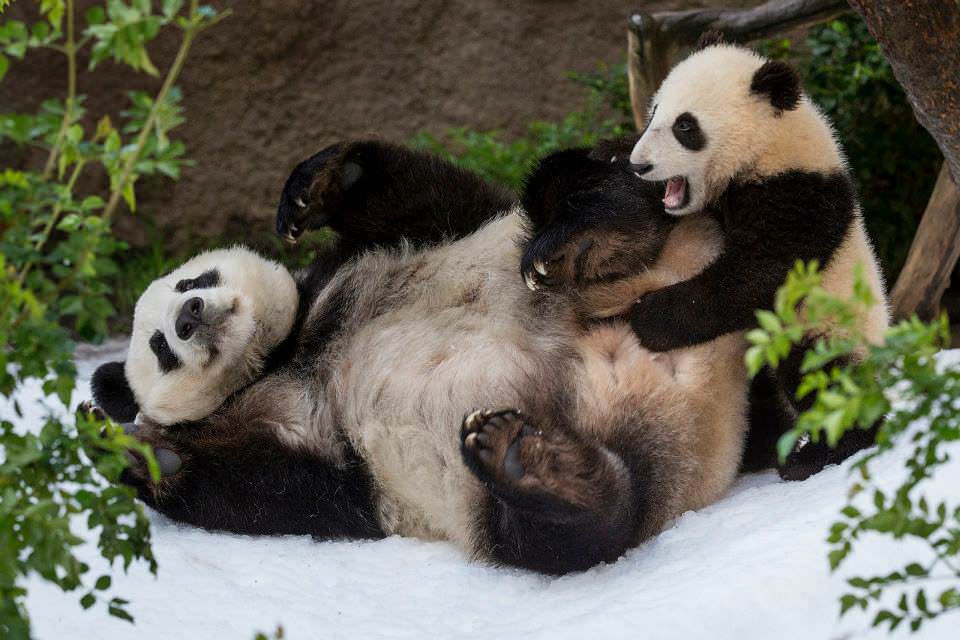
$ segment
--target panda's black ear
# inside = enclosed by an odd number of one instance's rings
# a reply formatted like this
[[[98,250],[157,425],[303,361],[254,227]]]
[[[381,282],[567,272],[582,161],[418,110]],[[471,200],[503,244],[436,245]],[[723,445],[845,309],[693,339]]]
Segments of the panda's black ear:
[[[800,76],[794,68],[785,62],[775,60],[764,63],[755,73],[751,83],[751,92],[766,97],[777,110],[793,110],[798,106],[801,95],[801,83]]]
[[[95,402],[100,409],[116,422],[132,422],[136,418],[139,408],[124,372],[124,362],[110,362],[102,365],[94,372],[91,383],[92,390]]]
[[[723,33],[717,30],[712,29],[706,31],[701,34],[694,47],[695,52],[709,47],[722,44],[728,44]]]

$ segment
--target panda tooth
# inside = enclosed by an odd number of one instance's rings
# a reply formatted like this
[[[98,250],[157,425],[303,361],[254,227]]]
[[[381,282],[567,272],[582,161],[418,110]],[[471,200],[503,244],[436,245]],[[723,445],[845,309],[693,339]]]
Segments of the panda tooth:
[[[534,268],[540,275],[545,276],[547,275],[547,271],[546,267],[542,261],[536,260],[534,263]]]

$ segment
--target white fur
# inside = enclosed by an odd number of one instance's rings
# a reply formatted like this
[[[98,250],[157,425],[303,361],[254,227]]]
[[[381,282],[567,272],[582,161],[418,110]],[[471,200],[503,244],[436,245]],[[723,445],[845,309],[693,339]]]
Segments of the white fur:
[[[289,333],[296,312],[298,295],[294,279],[284,267],[240,246],[201,253],[169,274],[151,283],[136,305],[130,346],[125,365],[125,373],[142,412],[161,425],[200,419],[214,411],[226,397],[259,375],[263,357]],[[179,340],[173,325],[184,302],[194,297],[202,297],[206,312],[221,312],[226,314],[224,322],[217,330],[217,354],[201,346],[195,333],[189,340]],[[183,363],[181,367],[164,374],[148,343],[157,330],[163,333],[171,349]],[[177,292],[174,287],[181,280],[194,278],[211,269],[217,269],[221,277],[217,287]]]
[[[519,220],[515,213],[493,222],[464,240],[424,253],[408,253],[399,259],[403,269],[417,269],[417,282],[400,305],[363,323],[332,365],[335,372],[323,403],[332,403],[350,442],[368,463],[380,489],[380,520],[386,532],[453,540],[475,554],[479,552],[474,536],[480,486],[461,461],[459,432],[464,416],[476,409],[520,408],[531,396],[530,388],[573,390],[577,406],[573,417],[578,429],[608,430],[611,424],[635,424],[632,436],[657,444],[669,486],[657,486],[666,496],[660,512],[648,514],[649,535],[685,510],[699,507],[719,498],[732,482],[739,464],[745,426],[746,378],[743,362],[745,342],[739,333],[659,358],[640,347],[631,328],[623,321],[582,333],[567,299],[565,306],[551,308],[542,320],[526,316],[532,294],[517,275]],[[635,280],[628,297],[694,274],[713,258],[720,241],[715,227],[700,219],[696,231],[672,235],[665,256],[669,259]],[[397,266],[396,258],[377,254],[366,257],[355,266],[365,276],[343,275],[364,283],[364,294],[372,301],[385,295],[371,279]]]

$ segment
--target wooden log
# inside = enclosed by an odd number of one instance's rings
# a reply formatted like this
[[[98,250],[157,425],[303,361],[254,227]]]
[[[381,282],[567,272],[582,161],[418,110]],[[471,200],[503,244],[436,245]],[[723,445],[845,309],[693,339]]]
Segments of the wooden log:
[[[908,255],[906,262],[891,293],[891,310],[895,319],[904,319],[915,313],[923,320],[932,320],[939,314],[940,302],[944,292],[950,284],[950,277],[960,255],[960,192],[951,177],[946,163],[944,163]]]
[[[635,11],[630,15],[628,23],[628,57],[627,68],[633,117],[639,131],[645,124],[648,102],[670,69],[677,61],[682,50],[696,43],[702,33],[709,30],[720,31],[730,42],[744,42],[772,35],[794,27],[826,20],[847,10],[846,0],[773,0],[749,9],[734,9],[720,8],[650,13]]]

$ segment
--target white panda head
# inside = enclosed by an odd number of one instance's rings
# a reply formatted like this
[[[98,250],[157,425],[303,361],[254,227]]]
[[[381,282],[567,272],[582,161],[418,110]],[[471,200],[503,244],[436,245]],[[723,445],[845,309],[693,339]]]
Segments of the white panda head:
[[[135,410],[119,401],[132,401],[141,412],[157,423],[170,424],[200,419],[212,413],[227,397],[253,380],[261,373],[265,358],[291,331],[298,305],[297,285],[285,267],[242,247],[204,252],[150,284],[136,303],[129,349],[125,363],[111,363],[98,369],[92,382],[95,399],[108,415],[119,420],[129,419]]]
[[[830,125],[801,92],[800,79],[796,71],[785,62],[768,60],[748,49],[728,44],[712,44],[697,51],[673,68],[653,98],[648,124],[631,153],[630,160],[637,174],[647,181],[667,181],[664,204],[668,213],[679,216],[697,212],[714,202],[734,179],[771,175],[790,168],[826,169],[842,163]]]

